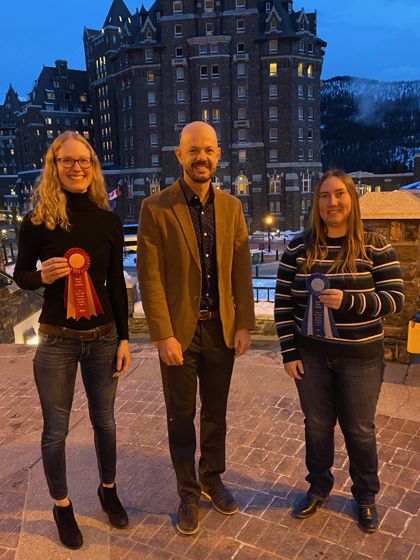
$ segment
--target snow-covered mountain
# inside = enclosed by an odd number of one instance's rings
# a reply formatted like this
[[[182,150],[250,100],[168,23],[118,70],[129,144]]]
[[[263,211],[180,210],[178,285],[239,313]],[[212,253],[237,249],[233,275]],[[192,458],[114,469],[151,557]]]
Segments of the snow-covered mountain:
[[[325,168],[337,166],[349,172],[360,170],[379,173],[411,171],[413,167],[414,154],[420,150],[420,81],[385,82],[349,77],[336,77],[323,82],[321,93],[321,120],[323,147],[323,163]]]

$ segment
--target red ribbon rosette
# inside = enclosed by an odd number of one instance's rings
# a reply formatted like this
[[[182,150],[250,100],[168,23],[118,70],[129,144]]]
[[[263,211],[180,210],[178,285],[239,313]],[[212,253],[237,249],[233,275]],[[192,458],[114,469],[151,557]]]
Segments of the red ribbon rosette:
[[[67,318],[73,318],[78,321],[82,316],[89,320],[92,315],[95,316],[105,312],[100,302],[95,289],[88,273],[90,265],[90,258],[88,254],[85,250],[76,247],[68,250],[64,255],[68,262],[70,269],[70,273],[66,280],[64,299],[64,305],[67,309]]]

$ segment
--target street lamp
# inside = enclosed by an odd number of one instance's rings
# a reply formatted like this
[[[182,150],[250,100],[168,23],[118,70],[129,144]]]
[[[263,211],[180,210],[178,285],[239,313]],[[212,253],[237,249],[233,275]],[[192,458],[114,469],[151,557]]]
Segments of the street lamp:
[[[271,250],[271,227],[273,223],[273,216],[269,215],[267,215],[264,219],[265,224],[267,228],[268,236],[268,251],[270,254]]]

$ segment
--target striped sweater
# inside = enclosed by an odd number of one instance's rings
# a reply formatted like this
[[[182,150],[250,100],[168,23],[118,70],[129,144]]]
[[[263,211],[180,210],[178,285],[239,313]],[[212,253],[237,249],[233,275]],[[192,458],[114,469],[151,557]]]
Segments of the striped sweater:
[[[279,264],[276,286],[275,305],[275,322],[284,363],[300,359],[299,348],[305,348],[332,357],[371,357],[379,355],[383,352],[383,329],[380,317],[385,314],[400,312],[404,302],[404,290],[399,263],[395,251],[382,235],[372,232],[365,232],[367,260],[357,259],[357,273],[340,273],[326,274],[346,238],[327,238],[328,252],[326,259],[316,261],[309,273],[325,273],[330,280],[330,288],[344,291],[343,300],[339,310],[333,310],[333,316],[338,332],[338,337],[330,338],[311,337],[300,334],[308,296],[306,285],[307,274],[303,273],[306,257],[306,248],[309,237],[305,232],[295,237],[286,248]]]

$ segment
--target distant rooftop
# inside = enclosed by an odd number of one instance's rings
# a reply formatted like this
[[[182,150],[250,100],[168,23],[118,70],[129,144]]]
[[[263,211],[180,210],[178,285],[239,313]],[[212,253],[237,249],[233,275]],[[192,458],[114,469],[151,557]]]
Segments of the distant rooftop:
[[[401,191],[381,192],[373,192],[363,195],[360,199],[360,204],[362,219],[420,219],[420,196],[409,192],[405,192]]]

